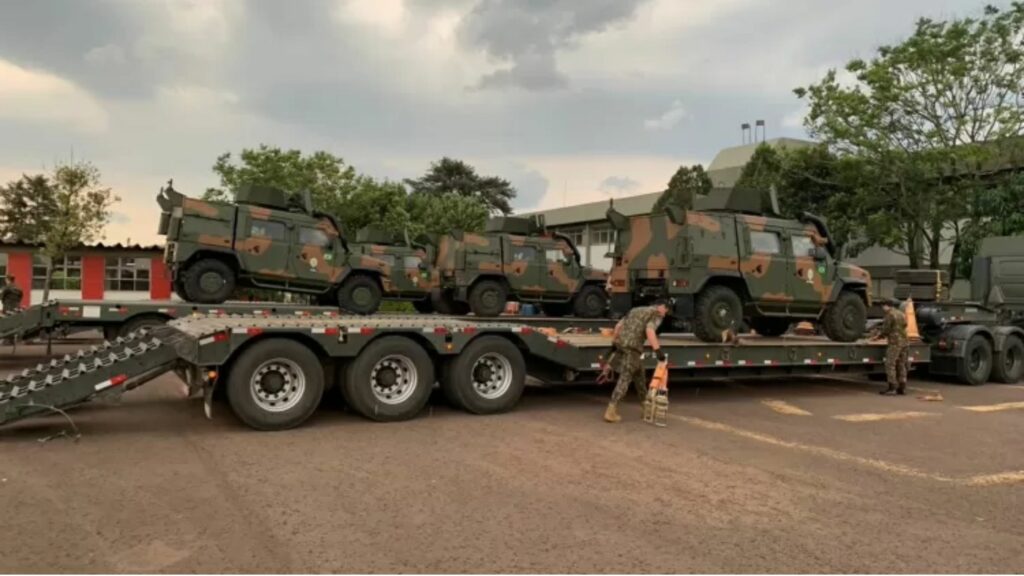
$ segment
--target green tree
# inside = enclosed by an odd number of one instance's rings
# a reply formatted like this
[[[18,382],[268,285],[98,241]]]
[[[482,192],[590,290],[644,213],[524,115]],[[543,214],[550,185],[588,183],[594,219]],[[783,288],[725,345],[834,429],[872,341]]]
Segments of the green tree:
[[[680,166],[670,180],[666,189],[655,203],[652,209],[652,213],[660,213],[667,205],[671,204],[687,208],[692,208],[694,200],[697,195],[705,195],[712,191],[713,185],[711,179],[700,164],[690,166]]]
[[[516,196],[516,191],[508,181],[494,176],[480,176],[473,167],[462,161],[445,157],[431,164],[425,175],[417,179],[406,179],[405,183],[413,194],[422,194],[435,196],[452,193],[480,200],[490,213],[499,213],[507,215],[512,212],[511,202]]]
[[[46,223],[52,220],[57,211],[56,198],[48,176],[40,174],[30,176],[25,174],[18,180],[10,182],[5,186],[0,187],[0,239],[22,242],[41,245],[46,228]]]
[[[486,206],[479,199],[452,193],[439,195],[413,194],[409,196],[409,211],[411,215],[412,226],[410,232],[416,234],[423,233],[442,234],[457,230],[477,232],[482,230],[489,214]]]
[[[851,156],[861,161],[859,181],[851,206],[858,210],[866,239],[908,256],[911,266],[938,266],[942,242],[947,241],[954,245],[953,275],[960,260],[970,256],[963,251],[964,222],[984,222],[996,215],[979,212],[994,204],[986,199],[993,192],[978,168],[997,164],[1008,154],[1007,146],[1015,147],[1024,126],[1024,111],[1019,98],[1024,79],[1024,4],[1015,2],[1005,11],[986,6],[980,18],[964,18],[943,22],[919,19],[913,34],[899,44],[880,47],[872,60],[853,59],[844,68],[853,79],[844,81],[831,69],[820,82],[794,91],[810,104],[805,126],[840,157]]]

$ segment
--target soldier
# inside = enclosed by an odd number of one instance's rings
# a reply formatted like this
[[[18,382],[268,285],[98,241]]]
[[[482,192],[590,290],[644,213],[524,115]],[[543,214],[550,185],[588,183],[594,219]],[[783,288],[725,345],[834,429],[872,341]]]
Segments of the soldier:
[[[892,301],[886,301],[881,304],[886,317],[878,331],[878,336],[887,338],[887,345],[885,361],[886,377],[888,386],[886,390],[879,392],[883,395],[904,395],[907,382],[908,350],[907,325],[906,315]]]
[[[641,359],[645,340],[649,343],[660,362],[667,358],[660,348],[660,344],[655,332],[670,308],[668,300],[659,299],[651,306],[634,308],[616,325],[613,335],[613,346],[618,357],[620,375],[604,415],[605,422],[616,423],[622,419],[617,412],[617,404],[626,394],[631,384],[636,387],[642,398],[645,394],[645,374]]]
[[[0,291],[0,303],[2,303],[3,311],[7,313],[14,312],[20,308],[23,295],[22,290],[16,285],[14,276],[8,276],[6,279],[6,284]]]

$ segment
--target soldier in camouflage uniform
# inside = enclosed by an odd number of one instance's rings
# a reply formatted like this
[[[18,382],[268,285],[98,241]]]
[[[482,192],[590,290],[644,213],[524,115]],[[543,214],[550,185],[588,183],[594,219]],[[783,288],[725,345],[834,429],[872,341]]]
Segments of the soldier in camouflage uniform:
[[[619,422],[621,418],[617,412],[617,404],[626,394],[631,384],[636,387],[642,398],[645,394],[645,374],[641,359],[645,342],[649,343],[660,361],[665,360],[665,354],[661,351],[656,331],[669,309],[669,302],[665,300],[658,300],[651,306],[634,308],[616,325],[613,338],[613,346],[619,361],[618,371],[620,375],[604,415],[606,421],[612,423]]]
[[[10,276],[6,278],[6,283],[0,291],[0,305],[2,303],[3,311],[9,313],[17,310],[21,307],[21,303],[23,296],[23,291],[16,285],[14,276]]]
[[[885,361],[886,376],[888,386],[886,390],[879,392],[883,395],[904,395],[907,382],[908,358],[907,320],[904,313],[890,301],[882,304],[885,317],[880,329],[878,335],[887,339],[887,347]]]

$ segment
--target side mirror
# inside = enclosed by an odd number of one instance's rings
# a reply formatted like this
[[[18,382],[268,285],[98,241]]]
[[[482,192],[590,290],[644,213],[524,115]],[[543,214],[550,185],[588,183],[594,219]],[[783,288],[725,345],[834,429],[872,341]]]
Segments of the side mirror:
[[[817,246],[812,249],[812,255],[815,260],[820,262],[828,259],[828,252],[826,248],[819,246]]]

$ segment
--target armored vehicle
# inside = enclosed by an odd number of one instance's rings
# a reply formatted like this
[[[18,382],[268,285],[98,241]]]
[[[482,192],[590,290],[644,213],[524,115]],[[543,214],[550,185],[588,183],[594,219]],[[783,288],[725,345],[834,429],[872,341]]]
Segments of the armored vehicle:
[[[201,303],[220,303],[231,297],[236,287],[256,287],[315,295],[321,304],[330,301],[353,313],[370,314],[377,310],[382,298],[425,299],[431,291],[419,281],[430,278],[425,250],[413,247],[371,242],[349,244],[333,216],[314,211],[308,194],[301,199],[280,189],[263,186],[248,186],[238,190],[235,203],[209,202],[184,196],[168,185],[157,197],[162,210],[159,233],[167,237],[165,257],[176,293],[187,301]],[[365,240],[375,240],[376,233],[368,230]]]
[[[608,285],[613,316],[624,314],[630,307],[657,297],[673,297],[675,318],[692,324],[694,333],[705,342],[721,341],[726,330],[738,328],[744,321],[758,333],[767,336],[783,335],[796,320],[820,321],[823,331],[833,340],[847,342],[858,340],[865,330],[871,276],[861,268],[836,261],[826,225],[821,218],[806,213],[799,221],[779,217],[774,193],[763,195],[731,190],[719,190],[695,200],[695,206],[669,206],[664,213],[626,217],[610,206],[606,215],[617,232],[612,254],[613,264]]]
[[[605,316],[607,307],[606,273],[582,265],[578,250],[568,237],[546,231],[542,221],[535,219],[505,217],[489,219],[483,233],[453,232],[438,239],[435,267],[437,286],[432,295],[433,308],[442,313],[459,314],[470,311],[479,316],[495,316],[503,311],[508,300],[538,303],[547,316],[563,316],[570,313],[578,317],[593,318]]]

